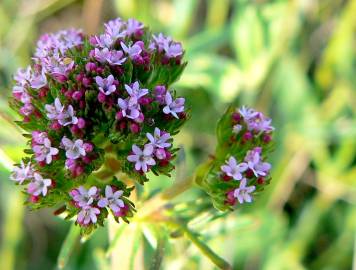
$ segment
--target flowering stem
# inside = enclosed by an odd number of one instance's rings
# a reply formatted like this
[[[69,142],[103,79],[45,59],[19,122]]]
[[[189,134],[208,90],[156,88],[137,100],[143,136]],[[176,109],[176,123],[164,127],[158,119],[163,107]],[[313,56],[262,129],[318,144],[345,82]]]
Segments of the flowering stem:
[[[168,201],[183,193],[189,189],[192,185],[194,181],[194,178],[195,177],[191,176],[182,181],[177,182],[172,186],[161,193],[161,194],[157,195],[150,199],[144,202],[143,201],[141,207],[139,207],[138,211],[135,218],[133,219],[140,220],[145,220],[145,219],[150,217],[153,213],[158,211],[167,204],[167,200]]]
[[[172,221],[168,222],[175,226],[179,229],[184,232],[185,236],[190,240],[191,240],[194,245],[207,257],[208,257],[210,261],[216,265],[219,269],[228,270],[232,270],[232,266],[222,258],[215,253],[212,249],[199,239],[195,233],[191,231],[188,227],[180,222],[176,221]]]

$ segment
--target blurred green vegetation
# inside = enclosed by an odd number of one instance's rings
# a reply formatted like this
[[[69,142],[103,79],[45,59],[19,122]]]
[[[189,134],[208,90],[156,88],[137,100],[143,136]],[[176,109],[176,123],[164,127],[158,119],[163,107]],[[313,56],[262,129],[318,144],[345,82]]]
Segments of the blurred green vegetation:
[[[23,198],[18,189],[8,178],[13,161],[19,161],[24,145],[20,130],[11,123],[17,117],[7,107],[7,98],[11,93],[11,74],[19,67],[28,64],[38,36],[42,33],[70,27],[82,28],[90,34],[98,31],[103,21],[119,16],[125,18],[136,17],[156,32],[161,31],[183,42],[189,64],[176,88],[186,96],[192,109],[192,118],[178,138],[185,150],[178,168],[176,179],[189,174],[214,148],[214,124],[228,103],[245,104],[258,108],[274,119],[276,147],[272,162],[274,167],[272,183],[253,205],[248,205],[220,219],[210,219],[213,210],[202,213],[189,223],[190,228],[201,233],[201,238],[222,257],[233,264],[233,269],[316,269],[338,270],[355,268],[356,185],[356,0],[281,0],[277,1],[251,0],[88,0],[84,1],[66,0],[0,0],[0,230],[0,270],[21,269],[55,269],[60,250],[68,231],[66,250],[62,250],[60,260],[69,260],[66,269],[110,269],[105,253],[108,246],[107,229],[101,229],[82,245],[78,243],[74,229],[70,229],[70,224],[52,215],[50,209],[32,213],[22,206]],[[154,269],[162,259],[163,269],[215,269],[209,260],[205,258],[191,242],[181,237],[169,240],[169,245],[164,246],[166,236],[164,229],[146,227],[143,239],[136,226],[122,226],[114,241],[121,253],[116,257],[129,259],[130,269],[142,269],[143,264]],[[183,207],[207,197],[196,189],[175,199]],[[145,188],[146,195],[171,185],[174,179],[154,178]],[[157,245],[156,253],[151,246]]]

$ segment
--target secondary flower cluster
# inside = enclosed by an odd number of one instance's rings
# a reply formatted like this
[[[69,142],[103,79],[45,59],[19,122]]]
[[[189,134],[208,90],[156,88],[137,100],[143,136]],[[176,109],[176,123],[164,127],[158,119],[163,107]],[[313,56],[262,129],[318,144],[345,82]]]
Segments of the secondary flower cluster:
[[[129,196],[129,191],[119,189],[115,186],[110,185],[106,185],[103,194],[101,194],[101,189],[95,186],[92,186],[88,189],[82,186],[80,186],[70,191],[69,193],[72,199],[72,204],[76,209],[77,213],[77,223],[83,226],[95,225],[98,223],[102,224],[104,219],[108,213],[108,209],[111,211],[117,221],[119,217],[125,219],[127,216],[132,215],[132,206],[130,202],[124,196]]]
[[[29,196],[37,196],[37,200],[31,200],[33,208],[51,206],[57,203],[62,203],[70,191],[85,191],[78,186],[87,186],[88,179],[95,178],[93,172],[101,168],[105,171],[105,155],[109,152],[117,157],[112,175],[119,172],[140,183],[147,181],[146,172],[151,171],[156,174],[170,175],[170,171],[174,168],[171,162],[174,157],[173,139],[170,134],[177,134],[181,126],[187,118],[185,110],[185,98],[177,96],[170,86],[181,74],[186,64],[182,60],[184,52],[181,44],[162,34],[154,35],[140,22],[134,19],[124,21],[119,18],[105,23],[103,34],[86,36],[79,30],[72,29],[52,34],[45,34],[38,41],[32,65],[24,69],[19,69],[14,78],[13,98],[9,103],[24,118],[16,123],[29,133],[24,136],[29,139],[30,148],[24,151],[29,155],[14,171],[12,178],[20,184],[29,184],[27,190]],[[78,223],[82,225],[93,224],[96,216],[100,215],[100,205],[88,204],[78,212]],[[101,184],[97,184],[97,191],[104,188]],[[67,211],[70,206],[70,197],[66,203]],[[113,186],[104,187],[110,195],[110,190]],[[117,212],[110,206],[116,217]]]
[[[218,138],[218,143],[214,159],[209,164],[208,172],[203,180],[201,178],[199,183],[211,197],[215,206],[219,209],[224,210],[233,206],[238,202],[242,204],[246,202],[252,202],[254,195],[263,190],[263,186],[269,183],[271,166],[265,159],[267,154],[272,151],[272,133],[274,129],[271,124],[271,119],[267,118],[264,114],[253,109],[244,106],[239,109],[229,108],[218,124],[217,132]]]

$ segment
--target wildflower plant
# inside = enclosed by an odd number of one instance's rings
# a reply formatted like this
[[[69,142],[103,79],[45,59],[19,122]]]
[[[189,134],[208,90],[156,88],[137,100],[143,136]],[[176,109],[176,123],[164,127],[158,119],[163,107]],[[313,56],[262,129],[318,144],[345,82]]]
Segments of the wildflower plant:
[[[55,214],[65,213],[66,219],[74,219],[76,224],[80,226],[82,234],[89,234],[99,225],[103,225],[110,213],[117,222],[130,220],[136,211],[134,202],[129,197],[137,186],[149,181],[148,173],[170,176],[174,166],[174,159],[178,150],[174,144],[174,138],[190,115],[183,98],[171,87],[185,69],[184,52],[181,44],[162,34],[153,34],[142,23],[132,19],[124,21],[119,18],[105,23],[104,32],[98,35],[87,36],[82,31],[73,29],[40,36],[31,66],[18,70],[14,77],[13,96],[10,100],[10,105],[22,118],[16,123],[27,132],[23,135],[28,139],[27,147],[24,151],[26,155],[14,168],[11,179],[23,187],[27,198],[26,203],[30,208],[59,207]],[[195,176],[190,178],[189,187],[195,182],[209,195],[215,207],[222,211],[234,209],[238,204],[251,203],[270,181],[270,166],[267,156],[272,149],[272,131],[271,120],[261,113],[246,107],[238,109],[230,107],[221,118],[217,127],[217,145],[215,154],[198,168]],[[185,190],[177,188],[176,194]]]

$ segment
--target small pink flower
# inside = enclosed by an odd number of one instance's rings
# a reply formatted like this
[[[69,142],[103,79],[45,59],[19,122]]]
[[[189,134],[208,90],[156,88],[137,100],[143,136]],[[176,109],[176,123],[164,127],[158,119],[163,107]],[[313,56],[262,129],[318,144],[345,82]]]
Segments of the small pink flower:
[[[142,51],[142,49],[139,45],[135,43],[135,44],[131,46],[127,46],[122,42],[120,43],[123,50],[130,58],[134,60],[138,57],[139,57]]]
[[[163,108],[163,112],[166,114],[170,114],[174,116],[175,118],[179,119],[177,113],[180,113],[184,111],[184,107],[185,99],[183,98],[178,98],[174,100],[173,99],[171,94],[169,93],[171,92],[167,92],[165,98],[165,102],[166,106]]]
[[[262,176],[266,176],[269,172],[271,168],[271,167],[270,163],[264,162],[263,163],[261,155],[262,149],[259,147],[255,147],[255,148],[247,152],[245,159],[245,161],[249,169],[253,172],[256,177]]]
[[[98,84],[99,91],[106,95],[110,95],[110,94],[115,92],[116,91],[116,87],[114,83],[114,79],[113,75],[109,75],[107,78],[103,78],[99,76],[96,76],[95,78],[97,86]]]
[[[116,212],[120,210],[120,208],[124,207],[124,202],[119,198],[123,195],[123,191],[122,190],[118,190],[114,192],[111,186],[109,185],[108,184],[105,188],[105,196],[101,198],[98,202],[98,206],[102,208],[108,206],[110,207],[113,212]]]
[[[48,164],[52,163],[53,157],[59,153],[59,150],[58,149],[51,146],[51,141],[47,138],[45,138],[42,145],[34,145],[33,148],[34,154],[35,152],[36,160],[39,162],[44,161]]]
[[[100,213],[100,211],[98,208],[90,206],[86,206],[82,208],[82,209],[78,214],[77,221],[78,223],[85,226],[91,223],[95,224],[97,221],[97,215],[101,214]]]
[[[25,165],[23,161],[21,161],[21,163],[19,167],[17,166],[14,167],[11,174],[10,179],[21,184],[26,180],[30,180],[33,179],[34,175],[34,169],[30,162],[29,162]]]
[[[77,203],[79,207],[83,207],[91,205],[96,198],[98,197],[98,193],[99,191],[97,187],[96,186],[92,186],[89,190],[86,189],[82,186],[81,186],[75,190],[77,191],[75,192],[72,191],[70,194],[75,202]]]
[[[44,196],[46,196],[48,191],[48,189],[52,184],[52,180],[50,179],[45,179],[38,173],[34,173],[34,179],[28,186],[28,193],[35,196],[39,196],[41,194]]]
[[[226,165],[222,165],[221,168],[222,171],[227,175],[234,178],[236,180],[241,180],[242,178],[242,173],[247,170],[248,167],[246,163],[240,163],[239,165],[234,157],[230,157],[228,161],[226,161]]]
[[[171,143],[167,142],[171,137],[169,133],[163,132],[158,128],[156,127],[154,131],[153,135],[149,133],[146,133],[146,135],[150,142],[154,147],[163,148],[167,148],[171,146]]]
[[[240,184],[239,188],[235,189],[234,192],[234,196],[241,204],[245,202],[249,202],[248,203],[252,202],[252,197],[251,193],[255,190],[255,186],[246,186],[246,182],[247,182],[246,178],[243,178],[240,183]]]
[[[147,144],[145,145],[143,150],[142,150],[134,144],[132,147],[133,154],[128,156],[127,158],[129,162],[135,163],[135,170],[138,171],[142,170],[145,174],[149,169],[149,166],[152,166],[156,164],[156,163],[152,156],[154,148],[151,144]]]
[[[66,157],[73,160],[77,159],[82,156],[86,156],[86,152],[84,148],[84,144],[83,140],[79,139],[78,139],[74,141],[71,140],[66,137],[63,137],[61,141],[61,142],[63,145],[66,152]]]

